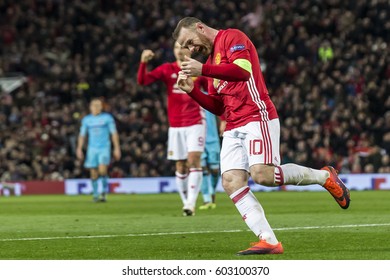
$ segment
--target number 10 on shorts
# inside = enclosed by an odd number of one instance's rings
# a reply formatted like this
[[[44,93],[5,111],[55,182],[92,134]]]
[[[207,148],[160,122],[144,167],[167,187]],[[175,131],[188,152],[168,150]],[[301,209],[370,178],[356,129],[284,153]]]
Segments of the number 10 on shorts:
[[[254,155],[259,155],[263,153],[263,149],[262,140],[260,139],[254,139],[249,141],[249,153],[251,156]]]

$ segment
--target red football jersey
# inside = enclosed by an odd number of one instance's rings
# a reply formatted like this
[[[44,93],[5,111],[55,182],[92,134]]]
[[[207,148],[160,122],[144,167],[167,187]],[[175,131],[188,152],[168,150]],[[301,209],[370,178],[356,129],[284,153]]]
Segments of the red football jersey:
[[[146,85],[160,80],[166,84],[168,100],[167,105],[168,119],[171,127],[184,127],[202,123],[203,115],[203,110],[196,101],[189,96],[177,86],[177,79],[180,69],[176,62],[171,63],[165,63],[161,65],[149,72],[147,72],[145,63],[141,63],[138,72],[138,84]]]
[[[215,38],[213,51],[205,64],[217,64],[232,63],[238,59],[244,59],[251,62],[252,69],[252,73],[249,81],[235,82],[231,82],[215,79],[209,82],[208,93],[211,95],[219,94],[223,100],[225,111],[225,115],[227,123],[226,130],[230,130],[237,127],[243,126],[252,121],[265,121],[274,119],[278,117],[276,109],[269,97],[262,73],[261,72],[260,64],[256,48],[247,36],[239,30],[235,29],[229,29],[225,30],[220,30]]]

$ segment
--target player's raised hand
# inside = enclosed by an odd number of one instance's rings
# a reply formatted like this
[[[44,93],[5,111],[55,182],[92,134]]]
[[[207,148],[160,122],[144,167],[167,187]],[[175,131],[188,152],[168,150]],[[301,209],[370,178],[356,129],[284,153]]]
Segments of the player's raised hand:
[[[178,74],[177,84],[179,88],[187,93],[188,93],[192,91],[194,87],[194,83],[191,77],[183,72],[184,71],[180,71]]]
[[[154,52],[152,50],[146,49],[145,51],[144,49],[141,55],[141,62],[146,63],[150,61],[154,56]]]
[[[202,68],[203,64],[200,62],[185,55],[184,60],[181,64],[181,70],[187,75],[192,77],[196,77],[201,76],[202,72]]]

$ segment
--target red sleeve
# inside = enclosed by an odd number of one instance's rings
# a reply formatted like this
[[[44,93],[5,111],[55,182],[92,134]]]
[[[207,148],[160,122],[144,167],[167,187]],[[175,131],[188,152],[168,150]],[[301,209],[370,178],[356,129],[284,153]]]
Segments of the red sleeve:
[[[251,62],[250,48],[253,45],[249,38],[241,31],[236,29],[229,29],[226,36],[224,43],[225,52],[228,59],[229,63],[233,63],[236,59],[243,59],[247,60]]]
[[[202,75],[210,77],[227,81],[234,81],[232,82],[241,81],[248,81],[250,77],[250,72],[247,71],[235,64],[231,63],[229,64],[221,64],[217,65],[211,64],[203,64],[202,71]]]
[[[159,80],[162,80],[162,67],[160,66],[149,72],[147,72],[146,65],[146,63],[141,62],[138,71],[137,76],[137,80],[138,84],[143,85],[147,85]]]
[[[203,107],[203,108],[216,115],[222,115],[224,112],[224,105],[220,97],[215,95],[209,96],[211,95],[204,94],[199,88],[195,86],[192,91],[187,95],[191,96],[195,101],[197,101],[199,105]]]
[[[204,76],[201,76],[197,77],[195,81],[193,82],[195,82],[195,86],[199,87],[200,89],[204,91],[208,91],[208,78]]]

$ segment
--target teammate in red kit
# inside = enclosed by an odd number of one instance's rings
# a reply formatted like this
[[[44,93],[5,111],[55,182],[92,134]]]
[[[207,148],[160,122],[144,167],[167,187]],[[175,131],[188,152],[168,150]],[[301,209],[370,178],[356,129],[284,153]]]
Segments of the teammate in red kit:
[[[196,202],[202,180],[201,154],[204,150],[206,128],[202,109],[199,104],[178,87],[176,82],[180,68],[180,64],[186,55],[190,55],[189,50],[182,49],[179,44],[175,43],[174,50],[176,61],[171,63],[165,63],[149,72],[147,70],[147,63],[153,58],[154,54],[152,50],[144,50],[141,55],[141,61],[138,72],[138,83],[141,85],[147,85],[160,80],[164,82],[166,86],[168,99],[167,106],[169,124],[168,141],[168,159],[176,161],[176,184],[183,203],[183,216],[194,216]],[[196,79],[195,84],[200,87],[204,84],[203,88],[207,89],[207,81],[205,77],[201,79]]]
[[[173,38],[184,48],[207,55],[209,59],[204,64],[187,56],[181,66],[178,79],[178,86],[186,92],[204,108],[217,115],[225,115],[227,124],[223,137],[223,141],[221,153],[221,163],[222,183],[225,190],[232,200],[248,226],[259,239],[253,246],[237,253],[241,255],[254,254],[279,254],[284,252],[282,245],[277,239],[266,218],[262,207],[247,185],[249,174],[257,184],[269,186],[279,186],[285,184],[299,185],[320,184],[332,195],[341,207],[345,209],[349,207],[350,198],[349,191],[338,177],[336,171],[330,166],[317,170],[293,164],[280,165],[279,141],[280,135],[280,126],[277,112],[274,105],[270,99],[261,71],[258,55],[253,44],[245,34],[237,29],[217,30],[208,26],[196,18],[186,17],[179,22],[173,34]],[[208,90],[209,94],[205,95],[195,87],[192,78],[203,75],[214,79],[209,84]]]

